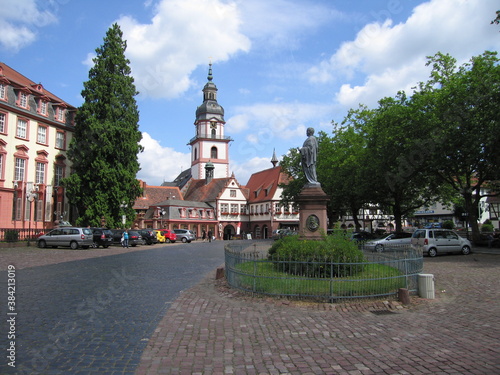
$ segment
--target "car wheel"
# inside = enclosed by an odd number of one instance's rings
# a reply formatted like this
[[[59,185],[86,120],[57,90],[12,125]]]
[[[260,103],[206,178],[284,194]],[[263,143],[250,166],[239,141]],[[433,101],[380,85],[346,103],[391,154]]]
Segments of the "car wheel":
[[[187,238],[184,237],[180,240],[184,243],[187,243]]]
[[[78,249],[78,243],[74,241],[73,240],[70,244],[71,249],[75,250]]]
[[[384,246],[381,244],[377,244],[375,247],[375,251],[378,252],[383,252],[384,250]]]
[[[466,245],[467,246],[463,246],[462,249],[462,254],[465,255],[469,255],[471,251],[470,247]]]
[[[92,245],[93,248],[98,248],[99,246],[95,241]]]
[[[38,243],[38,247],[41,248],[46,248],[46,242],[44,240],[40,240]]]
[[[171,241],[168,237],[165,241],[166,243],[170,243]]]
[[[437,254],[437,250],[434,248],[430,248],[428,251],[428,255],[431,257],[435,257]]]

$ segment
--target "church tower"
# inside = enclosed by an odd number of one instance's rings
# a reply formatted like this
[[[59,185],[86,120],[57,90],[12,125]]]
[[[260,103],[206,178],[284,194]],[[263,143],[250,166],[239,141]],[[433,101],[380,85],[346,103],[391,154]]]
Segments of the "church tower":
[[[196,130],[196,135],[190,140],[189,144],[191,147],[191,176],[195,179],[204,179],[206,172],[205,168],[208,162],[213,169],[212,174],[213,178],[224,178],[229,177],[229,143],[232,139],[224,135],[224,109],[217,101],[217,87],[212,81],[212,63],[209,64],[208,81],[203,89],[203,103],[196,109],[196,119],[194,123]]]

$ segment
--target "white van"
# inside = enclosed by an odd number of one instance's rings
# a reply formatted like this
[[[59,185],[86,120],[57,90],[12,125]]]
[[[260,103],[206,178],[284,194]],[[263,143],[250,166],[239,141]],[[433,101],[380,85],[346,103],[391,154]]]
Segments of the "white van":
[[[424,253],[426,253],[432,257],[442,253],[460,253],[467,255],[471,253],[471,245],[470,241],[464,238],[460,237],[457,233],[452,230],[435,228],[436,229],[419,229],[414,232],[411,239],[411,244],[414,246],[421,247]]]

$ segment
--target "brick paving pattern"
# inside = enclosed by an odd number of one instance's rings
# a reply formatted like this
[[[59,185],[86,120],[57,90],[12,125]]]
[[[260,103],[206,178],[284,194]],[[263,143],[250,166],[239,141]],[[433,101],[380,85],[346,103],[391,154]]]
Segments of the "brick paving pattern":
[[[348,303],[340,305],[282,301],[259,297],[249,297],[226,288],[223,282],[215,282],[211,277],[183,294],[171,307],[152,335],[144,352],[136,374],[380,374],[500,374],[500,288],[498,280],[500,273],[500,259],[498,255],[475,254],[468,256],[443,256],[435,258],[425,258],[425,272],[435,274],[436,300],[413,298],[410,307],[404,307],[396,302],[376,302]]]
[[[468,256],[455,255],[424,259],[424,272],[436,275],[436,299],[430,301],[413,296],[411,306],[405,307],[394,301],[372,301],[337,304],[320,304],[249,296],[228,288],[224,281],[214,281],[215,269],[199,284],[183,292],[170,305],[164,316],[159,316],[147,337],[136,332],[138,326],[131,325],[125,330],[113,320],[105,320],[99,338],[101,348],[91,341],[67,342],[76,346],[74,354],[70,351],[53,363],[45,374],[72,373],[92,374],[96,373],[119,374],[134,372],[139,375],[146,374],[426,374],[500,374],[500,287],[498,281],[500,274],[500,255],[474,253]],[[112,254],[117,256],[152,249],[146,245],[133,249],[112,248],[80,251],[36,248],[0,249],[0,270],[13,263],[21,269],[75,261],[82,265],[93,266],[84,260]],[[140,337],[142,354],[123,365],[116,364],[130,353],[115,349],[122,342],[136,345]],[[30,340],[46,339],[32,331]],[[101,351],[103,347],[114,355],[109,359]],[[89,357],[77,353],[90,351],[95,350]]]

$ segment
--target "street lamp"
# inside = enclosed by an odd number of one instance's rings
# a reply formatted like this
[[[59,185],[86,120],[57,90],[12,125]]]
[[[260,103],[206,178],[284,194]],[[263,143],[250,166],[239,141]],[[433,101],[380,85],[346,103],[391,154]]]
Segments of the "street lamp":
[[[163,227],[162,219],[165,214],[167,212],[160,207],[157,207],[158,211],[159,209],[158,213],[160,216],[160,229],[164,228]]]
[[[122,221],[123,227],[125,227],[126,219],[126,214],[122,214]],[[121,209],[123,210],[129,206],[124,202],[126,201],[122,201],[122,204],[120,206]]]
[[[28,237],[28,241],[27,245],[30,246],[31,237],[32,237],[31,229],[32,209],[32,203],[37,195],[36,191],[38,190],[38,185],[34,188],[31,187],[29,191],[27,191],[26,199],[27,199],[29,206],[29,211],[28,209],[29,215],[28,221],[29,225]]]

